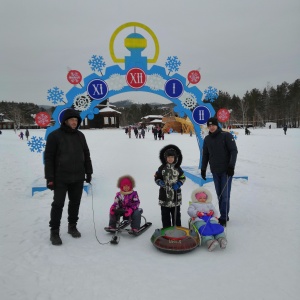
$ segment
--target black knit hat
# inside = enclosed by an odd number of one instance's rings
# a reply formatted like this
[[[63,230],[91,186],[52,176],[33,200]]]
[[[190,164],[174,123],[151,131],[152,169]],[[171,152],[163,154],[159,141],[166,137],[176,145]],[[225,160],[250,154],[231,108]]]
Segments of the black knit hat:
[[[210,125],[214,125],[218,126],[218,122],[217,118],[212,118],[214,117],[210,118],[209,118],[207,122],[207,127]]]

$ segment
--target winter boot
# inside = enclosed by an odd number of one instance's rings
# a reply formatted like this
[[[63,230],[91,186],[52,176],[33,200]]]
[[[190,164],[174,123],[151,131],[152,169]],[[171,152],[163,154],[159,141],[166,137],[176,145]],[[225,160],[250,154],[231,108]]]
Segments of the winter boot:
[[[207,243],[207,247],[209,252],[211,252],[215,249],[218,244],[219,244],[217,240],[208,240]]]
[[[221,237],[223,238],[218,238],[218,242],[220,246],[221,249],[225,249],[227,244],[227,242],[226,238],[225,238]]]
[[[81,237],[81,233],[77,230],[76,224],[69,224],[68,227],[68,233],[74,238],[79,238]]]
[[[62,241],[59,234],[59,229],[54,229],[56,230],[51,230],[50,233],[50,240],[52,243],[52,245],[62,245]]]

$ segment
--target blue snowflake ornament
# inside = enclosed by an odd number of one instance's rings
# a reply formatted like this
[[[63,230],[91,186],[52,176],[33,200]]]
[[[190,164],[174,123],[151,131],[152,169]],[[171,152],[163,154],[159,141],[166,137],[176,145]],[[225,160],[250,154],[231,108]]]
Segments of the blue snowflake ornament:
[[[64,92],[57,87],[52,88],[54,89],[49,89],[47,93],[48,93],[47,100],[52,102],[55,105],[59,103],[57,102],[64,102],[63,100]]]
[[[170,74],[170,72],[177,72],[179,69],[179,65],[180,67],[181,63],[177,56],[172,56],[174,57],[169,56],[167,59],[167,63],[166,61],[165,65],[167,68]]]
[[[204,94],[205,96],[204,100],[210,100],[208,101],[214,102],[218,97],[218,93],[217,89],[210,86],[209,85],[208,89],[204,90]]]
[[[31,152],[35,152],[35,151],[39,153],[42,152],[44,147],[45,147],[45,143],[43,138],[42,137],[36,138],[38,137],[34,136],[31,139],[31,141],[28,141],[27,144],[30,148]]]
[[[91,68],[93,71],[97,71],[101,73],[102,75],[102,71],[103,69],[106,65],[105,61],[104,63],[104,58],[102,56],[92,55],[92,57],[88,62],[91,67]]]
[[[230,131],[230,132],[235,140],[237,139],[237,136],[234,131]]]

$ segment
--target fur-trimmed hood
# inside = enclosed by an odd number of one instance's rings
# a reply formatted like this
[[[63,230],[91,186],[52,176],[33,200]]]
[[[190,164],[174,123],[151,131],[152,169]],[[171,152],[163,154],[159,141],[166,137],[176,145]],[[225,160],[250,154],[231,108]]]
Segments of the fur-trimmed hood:
[[[175,162],[175,167],[180,167],[180,166],[182,162],[183,157],[181,151],[176,145],[170,144],[160,150],[159,156],[160,160],[163,165],[166,165],[167,163],[165,155],[166,151],[173,149],[176,153]]]
[[[197,201],[195,194],[203,192],[208,196],[206,202],[204,203],[211,203],[212,201],[212,196],[211,192],[208,189],[201,187],[196,189],[192,192],[191,197],[191,199],[193,203],[198,203],[198,199]]]

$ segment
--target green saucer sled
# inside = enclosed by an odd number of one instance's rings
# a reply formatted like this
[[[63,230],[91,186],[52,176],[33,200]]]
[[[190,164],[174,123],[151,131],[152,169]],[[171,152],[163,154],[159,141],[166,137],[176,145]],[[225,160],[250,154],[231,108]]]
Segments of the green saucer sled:
[[[201,239],[199,233],[193,227],[190,229],[182,227],[177,226],[171,227],[159,229],[156,229],[151,238],[151,241],[156,248],[164,252],[169,253],[180,254],[189,252],[193,250],[199,246]]]

